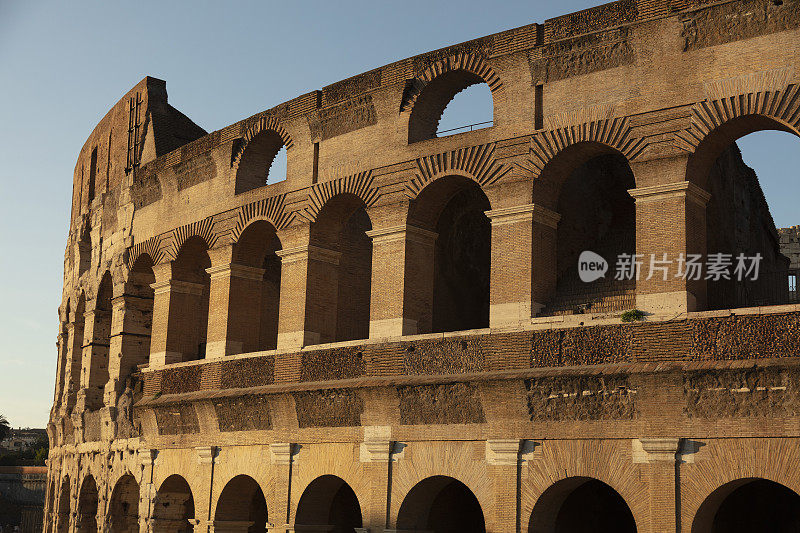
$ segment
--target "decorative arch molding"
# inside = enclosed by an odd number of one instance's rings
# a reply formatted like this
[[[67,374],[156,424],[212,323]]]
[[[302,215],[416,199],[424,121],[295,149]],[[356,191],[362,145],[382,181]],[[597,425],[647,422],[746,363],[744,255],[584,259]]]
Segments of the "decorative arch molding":
[[[214,221],[212,216],[205,219],[188,224],[175,229],[171,233],[171,243],[164,251],[163,259],[167,259],[172,260],[176,259],[179,252],[184,243],[191,237],[197,236],[203,239],[209,249],[213,248],[217,241],[217,235],[214,229]]]
[[[436,78],[447,72],[458,70],[463,70],[474,74],[485,81],[494,95],[503,89],[502,81],[495,71],[486,62],[484,58],[477,54],[465,52],[460,52],[436,61],[412,79],[404,91],[400,107],[400,113],[412,110],[416,101],[426,86]]]
[[[367,208],[374,205],[379,197],[378,189],[373,186],[374,179],[371,170],[359,172],[349,176],[317,184],[312,187],[306,205],[298,215],[310,222],[314,222],[325,204],[332,198],[340,194],[351,194],[362,200]]]
[[[163,237],[159,235],[133,245],[129,248],[125,262],[127,269],[131,270],[140,256],[144,254],[149,256],[154,264],[160,263],[164,258],[165,251],[162,246]]]
[[[538,177],[548,163],[552,160],[563,150],[572,145],[583,142],[593,142],[606,145],[620,152],[629,161],[633,161],[647,146],[643,139],[633,137],[627,117],[613,117],[593,120],[578,124],[568,125],[537,133],[530,138],[530,152],[527,164],[523,163],[519,166],[532,174],[534,178]]]
[[[448,152],[426,156],[415,160],[416,169],[413,176],[406,184],[405,195],[410,199],[415,199],[426,186],[440,177],[455,174],[464,176],[476,182],[483,188],[490,185],[501,179],[514,168],[510,165],[499,163],[494,159],[495,143],[456,149]]]
[[[260,133],[267,131],[273,131],[279,135],[287,149],[293,147],[293,141],[291,137],[275,116],[271,115],[267,115],[260,118],[251,126],[246,130],[238,144],[234,146],[234,150],[231,159],[231,168],[238,168],[242,157],[249,143]]]
[[[285,201],[286,195],[282,194],[254,202],[240,207],[237,211],[236,223],[231,234],[231,242],[237,242],[246,228],[252,223],[258,220],[264,220],[268,222],[276,229],[282,229],[289,225],[294,218],[293,214],[285,212]]]
[[[674,143],[676,147],[689,153],[694,153],[702,141],[713,131],[720,126],[734,119],[750,115],[759,115],[773,119],[800,134],[800,84],[790,82],[793,78],[793,69],[776,69],[708,83],[704,86],[707,98],[692,107],[690,128],[677,133]]]

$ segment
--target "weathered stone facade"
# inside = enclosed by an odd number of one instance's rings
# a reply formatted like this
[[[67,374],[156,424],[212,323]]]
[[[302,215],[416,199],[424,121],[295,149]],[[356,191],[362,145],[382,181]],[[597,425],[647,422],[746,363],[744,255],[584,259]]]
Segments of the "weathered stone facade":
[[[51,441],[45,532],[102,531],[413,531],[540,532],[603,530],[644,532],[790,530],[800,521],[800,309],[786,289],[787,264],[755,176],[730,145],[742,135],[768,128],[800,133],[800,1],[623,0],[396,62],[312,92],[209,134],[167,103],[165,82],[147,77],[127,93],[98,124],[81,151],[74,173],[73,208],[66,254],[55,399],[48,428]],[[676,258],[682,254],[761,253],[776,282],[738,288],[731,300],[709,280],[659,275],[577,282],[577,254],[589,248],[609,259],[624,253]],[[492,127],[437,138],[440,115],[456,93],[476,82],[489,85],[494,103]],[[287,180],[267,185],[269,169],[282,146],[288,157]],[[643,322],[623,323],[622,312],[636,308],[646,314]]]

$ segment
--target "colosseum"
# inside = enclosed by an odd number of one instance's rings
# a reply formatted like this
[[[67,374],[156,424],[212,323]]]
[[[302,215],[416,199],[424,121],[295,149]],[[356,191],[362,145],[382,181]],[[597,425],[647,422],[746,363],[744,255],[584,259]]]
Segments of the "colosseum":
[[[800,519],[800,309],[791,269],[756,176],[743,162],[735,140],[762,129],[800,134],[800,2],[796,0],[622,0],[401,60],[321,88],[208,134],[168,102],[165,81],[146,76],[111,108],[84,143],[74,170],[71,220],[65,256],[55,392],[51,418],[44,532],[361,532],[498,533],[799,531]],[[460,90],[486,83],[493,101],[491,125],[437,135],[443,110]],[[713,276],[712,257],[759,257],[760,277]],[[687,267],[689,257],[705,257],[703,276],[660,270],[664,263]],[[285,180],[275,180],[272,162],[286,149]]]

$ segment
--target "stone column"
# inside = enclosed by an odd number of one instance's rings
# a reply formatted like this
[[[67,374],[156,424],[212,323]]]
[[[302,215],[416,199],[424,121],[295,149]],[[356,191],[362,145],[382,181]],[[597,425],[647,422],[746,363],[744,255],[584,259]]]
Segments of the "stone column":
[[[492,533],[519,531],[517,521],[518,512],[517,508],[518,502],[517,494],[521,441],[517,439],[496,439],[486,441],[486,461],[488,465],[488,470],[494,486],[493,503],[491,510],[485,510],[486,528],[487,532]]]
[[[687,180],[667,183],[641,186],[628,191],[636,200],[636,253],[642,263],[642,270],[636,285],[637,308],[658,315],[667,316],[704,309],[706,305],[706,282],[702,280],[688,280],[677,276],[677,260],[681,254],[706,254],[706,220],[705,205],[710,198],[710,194]],[[666,160],[650,161],[632,165],[637,184],[663,181],[665,175],[668,180],[675,174],[685,172],[685,157]],[[671,263],[665,280],[663,273],[658,272],[649,279],[651,257],[656,260],[665,258]]]
[[[676,483],[676,463],[681,442],[681,438],[665,437],[641,438],[633,441],[633,461],[642,465],[642,469],[646,477],[649,488],[650,516],[650,531],[654,533],[673,532],[678,531],[678,511],[676,507],[676,495],[680,488]]]
[[[112,315],[109,360],[109,380],[105,389],[105,403],[109,406],[114,406],[119,395],[124,389],[126,379],[137,366],[149,363],[151,335],[153,324],[152,300],[144,296],[129,292],[129,286],[120,286],[121,292],[114,295],[112,302]],[[140,274],[136,272],[130,272],[132,278]]]
[[[380,227],[367,232],[373,243],[369,338],[393,337],[430,331],[433,290],[433,262],[436,233],[407,224],[388,227]]]
[[[208,251],[212,266],[206,270],[210,276],[210,297],[206,352],[207,358],[250,352],[256,350],[259,342],[261,311],[261,298],[264,269],[233,263],[233,245]]]
[[[530,204],[495,209],[487,212],[492,224],[491,251],[490,316],[490,328],[513,326],[528,322],[531,317],[536,315],[555,292],[557,259],[557,225],[561,215],[539,205]]]
[[[362,508],[363,523],[370,526],[370,530],[374,533],[381,533],[389,524],[388,520],[389,508],[390,465],[392,458],[391,426],[369,426],[364,428],[364,441],[361,445],[360,452],[360,459],[363,464],[363,470],[369,481],[370,486],[369,499],[366,503],[366,508]]]
[[[57,412],[60,408],[63,399],[67,376],[67,368],[69,364],[69,352],[68,348],[69,336],[65,325],[60,331],[57,338],[58,360],[58,364],[56,381],[54,393],[54,408],[53,412]]]
[[[290,349],[315,344],[331,342],[335,339],[338,286],[338,273],[339,253],[310,244],[308,240],[308,232],[294,240],[298,244],[275,252],[281,259],[280,311],[277,344],[279,349],[285,348]],[[284,236],[281,241],[290,240]]]
[[[82,353],[80,388],[78,395],[77,403],[79,412],[88,409],[93,410],[103,406],[103,395],[108,376],[110,325],[111,316],[110,311],[88,307],[84,315],[84,342]],[[96,299],[91,303],[96,305]]]
[[[68,339],[67,344],[65,378],[61,406],[61,412],[66,415],[71,411],[75,404],[78,391],[80,387],[80,380],[82,360],[82,354],[84,338],[84,327],[82,316],[77,318],[81,319],[81,324],[76,324],[74,314],[72,319],[67,326],[67,335]]]
[[[273,486],[274,493],[271,495],[270,520],[274,525],[271,530],[279,531],[287,528],[291,517],[290,498],[292,479],[292,464],[294,447],[293,443],[271,443],[270,448],[271,461],[275,470],[275,482]]]
[[[150,366],[155,367],[183,361],[186,354],[194,352],[188,344],[199,341],[190,334],[190,329],[195,325],[190,323],[195,317],[187,315],[193,299],[202,298],[203,284],[183,281],[173,279],[172,262],[155,265],[153,269],[156,281],[152,286],[154,294],[153,324],[150,353]]]

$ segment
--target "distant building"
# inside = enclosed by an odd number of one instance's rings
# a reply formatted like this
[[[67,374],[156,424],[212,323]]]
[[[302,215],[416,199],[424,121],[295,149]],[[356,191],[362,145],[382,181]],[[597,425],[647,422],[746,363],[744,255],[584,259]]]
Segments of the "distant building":
[[[18,428],[19,429],[11,429],[7,437],[0,442],[0,451],[21,451],[33,446],[36,442],[47,438],[47,433],[45,429]]]
[[[790,269],[800,269],[800,224],[786,228],[779,229],[780,243],[781,253],[790,259]]]
[[[43,525],[43,512],[47,473],[47,466],[27,467],[0,466],[0,527],[4,533],[16,531],[23,533],[38,533],[42,531]]]

